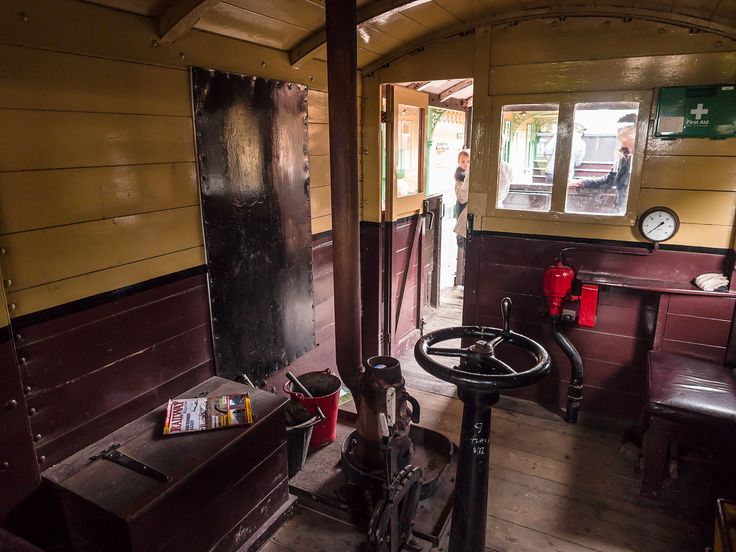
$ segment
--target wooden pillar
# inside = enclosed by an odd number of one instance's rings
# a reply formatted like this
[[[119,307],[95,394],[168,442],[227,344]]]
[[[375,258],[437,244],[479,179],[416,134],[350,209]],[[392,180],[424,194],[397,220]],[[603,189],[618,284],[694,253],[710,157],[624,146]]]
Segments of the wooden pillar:
[[[328,94],[334,275],[336,354],[337,367],[343,381],[351,390],[357,400],[362,369],[361,360],[360,248],[358,167],[357,58],[356,6],[354,1],[336,0],[326,0],[326,27],[328,70]]]

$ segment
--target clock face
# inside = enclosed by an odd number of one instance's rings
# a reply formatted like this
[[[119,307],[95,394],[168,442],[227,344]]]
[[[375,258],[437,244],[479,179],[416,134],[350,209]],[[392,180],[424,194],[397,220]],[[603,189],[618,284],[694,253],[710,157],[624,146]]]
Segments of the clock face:
[[[665,207],[654,207],[646,211],[640,216],[639,223],[639,229],[642,235],[647,239],[653,242],[662,242],[671,239],[675,234],[679,227],[679,219],[674,211]]]

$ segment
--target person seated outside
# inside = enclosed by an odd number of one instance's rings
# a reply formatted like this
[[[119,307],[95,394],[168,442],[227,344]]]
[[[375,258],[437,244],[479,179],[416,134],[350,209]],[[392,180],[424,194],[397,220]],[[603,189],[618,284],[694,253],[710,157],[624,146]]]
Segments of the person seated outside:
[[[594,190],[604,192],[611,192],[615,194],[615,204],[612,212],[618,214],[623,213],[627,202],[632,160],[636,136],[636,127],[637,115],[632,112],[621,117],[617,123],[617,153],[619,157],[618,163],[614,167],[607,175],[600,177],[574,180],[570,182],[571,189],[575,189],[579,192],[587,190]]]
[[[577,122],[574,128],[571,160],[568,178],[573,180],[575,168],[582,163],[586,153],[586,144],[582,138],[585,131],[585,127]],[[547,162],[545,169],[545,182],[551,185],[553,181],[553,177],[555,160],[556,136],[553,136],[546,144],[543,152]]]

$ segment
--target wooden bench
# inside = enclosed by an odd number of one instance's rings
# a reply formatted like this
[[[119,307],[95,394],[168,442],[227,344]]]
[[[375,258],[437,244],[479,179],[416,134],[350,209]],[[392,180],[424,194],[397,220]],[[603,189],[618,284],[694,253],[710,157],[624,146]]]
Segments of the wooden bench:
[[[217,377],[212,377],[179,396],[188,397],[250,392],[254,411],[254,423],[248,426],[170,436],[163,436],[165,405],[160,406],[90,445],[43,472],[43,477],[56,491],[61,500],[73,546],[77,550],[130,551],[209,550],[228,551],[257,549],[269,535],[290,513],[295,501],[288,491],[287,456],[284,412],[285,398]],[[121,452],[170,476],[169,482],[163,482],[105,459],[90,460],[115,442]]]
[[[647,402],[644,413],[644,424],[646,431],[644,466],[641,490],[642,495],[652,497],[660,496],[671,447],[675,443],[701,447],[727,457],[736,459],[736,380],[728,367],[712,362],[692,358],[679,354],[651,350],[648,354],[647,379]]]

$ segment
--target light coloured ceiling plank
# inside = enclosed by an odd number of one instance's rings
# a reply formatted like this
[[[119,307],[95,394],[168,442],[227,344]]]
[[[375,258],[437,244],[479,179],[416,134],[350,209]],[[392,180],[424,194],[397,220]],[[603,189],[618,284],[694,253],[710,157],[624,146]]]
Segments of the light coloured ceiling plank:
[[[445,101],[464,89],[465,89],[473,85],[473,79],[466,79],[448,88],[440,93],[439,96],[441,101]]]
[[[163,13],[159,20],[159,32],[162,42],[174,42],[192,28],[199,20],[210,8],[219,3],[220,0],[177,0],[171,4],[169,8]]]
[[[357,13],[357,21],[358,25],[369,22],[373,19],[380,17],[384,17],[391,13],[400,11],[408,7],[429,2],[430,0],[379,0],[362,6]],[[291,65],[297,65],[323,44],[324,44],[327,38],[323,27],[310,35],[290,50],[289,54]]]

